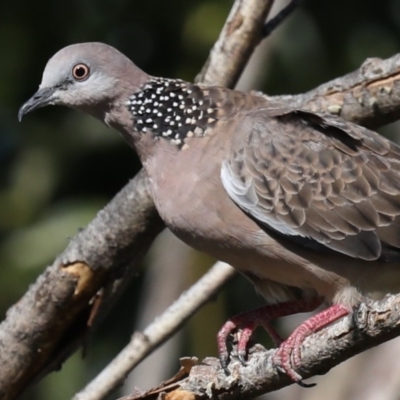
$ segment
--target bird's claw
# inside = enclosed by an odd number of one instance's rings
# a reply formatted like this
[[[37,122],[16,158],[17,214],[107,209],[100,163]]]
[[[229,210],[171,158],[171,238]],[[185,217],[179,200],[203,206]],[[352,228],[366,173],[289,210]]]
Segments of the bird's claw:
[[[299,381],[295,383],[301,387],[306,388],[311,388],[316,386],[318,384],[314,383],[304,383],[303,381]]]
[[[238,354],[238,358],[240,362],[242,365],[243,366],[247,366],[246,355],[246,351],[239,351]]]
[[[229,356],[228,352],[224,352],[219,354],[219,360],[222,368],[227,376],[230,375],[230,372],[228,368],[229,360]]]

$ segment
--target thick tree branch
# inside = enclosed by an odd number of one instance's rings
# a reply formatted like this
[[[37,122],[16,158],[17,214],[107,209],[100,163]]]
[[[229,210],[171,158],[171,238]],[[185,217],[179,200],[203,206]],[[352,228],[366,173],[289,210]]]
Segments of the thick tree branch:
[[[339,322],[307,338],[302,345],[302,366],[299,371],[304,378],[326,373],[333,367],[347,359],[359,353],[400,335],[400,295],[389,296],[379,302],[361,305],[354,315],[344,318]],[[247,366],[243,366],[239,361],[232,361],[229,367],[231,374],[227,376],[222,369],[218,359],[212,358],[205,359],[201,365],[193,366],[187,377],[168,384],[165,388],[157,387],[157,393],[165,392],[165,399],[227,399],[249,398],[278,389],[291,384],[288,377],[278,373],[271,363],[271,357],[275,350],[265,351],[259,344],[251,349]],[[154,389],[140,395],[125,397],[124,400],[148,399],[154,395]]]
[[[365,61],[358,70],[324,84],[304,94],[266,97],[270,99],[313,111],[325,112],[338,115],[345,119],[370,128],[376,128],[396,120],[400,118],[400,53],[384,60],[377,58],[370,58]]]
[[[154,238],[164,226],[151,202],[145,179],[145,172],[141,172],[99,213],[89,226],[75,237],[64,252],[45,271],[29,289],[19,302],[9,309],[6,318],[0,325],[0,399],[13,399],[29,384],[44,374],[59,367],[60,363],[79,345],[84,337],[95,297],[101,288],[105,288],[105,293],[112,292],[109,282],[119,287],[129,280]],[[124,282],[119,278],[121,273],[126,276]]]
[[[280,375],[271,363],[271,358],[275,350],[266,351],[259,345],[255,345],[250,351],[248,363],[244,366],[236,360],[232,360],[229,367],[231,375],[226,375],[222,369],[218,359],[210,358],[203,360],[202,364],[196,365],[192,360],[191,365],[185,367],[185,373],[177,375],[177,377],[156,388],[145,393],[124,397],[123,400],[143,400],[154,398],[155,393],[164,393],[164,399],[224,399],[251,398],[284,387],[291,383],[287,376]],[[339,322],[307,338],[302,345],[302,367],[299,372],[305,378],[324,373],[341,362],[359,353],[400,335],[400,296],[389,296],[382,301],[368,304],[362,304],[354,315],[344,318]]]
[[[196,78],[196,82],[208,85],[216,85],[229,87],[231,88],[235,86],[242,72],[255,48],[262,38],[262,30],[268,14],[273,4],[273,0],[236,0],[218,39],[213,48],[204,66],[199,74]]]

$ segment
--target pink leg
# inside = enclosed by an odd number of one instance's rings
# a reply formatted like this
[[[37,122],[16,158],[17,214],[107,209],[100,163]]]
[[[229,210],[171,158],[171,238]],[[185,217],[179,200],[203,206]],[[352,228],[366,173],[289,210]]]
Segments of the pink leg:
[[[340,318],[349,314],[349,310],[341,305],[334,305],[311,317],[294,330],[287,340],[282,343],[273,358],[274,365],[285,372],[294,382],[301,382],[302,377],[293,369],[299,367],[301,360],[301,345],[306,337],[316,332]]]
[[[322,298],[317,298],[307,299],[276,304],[268,305],[252,310],[236,315],[225,323],[218,333],[217,338],[218,352],[222,367],[227,370],[229,355],[227,344],[227,338],[233,331],[240,330],[240,335],[237,347],[239,358],[243,363],[245,358],[247,345],[251,335],[257,326],[262,326],[268,332],[275,343],[278,347],[282,343],[282,339],[274,329],[270,323],[274,319],[296,313],[314,311],[322,302]]]

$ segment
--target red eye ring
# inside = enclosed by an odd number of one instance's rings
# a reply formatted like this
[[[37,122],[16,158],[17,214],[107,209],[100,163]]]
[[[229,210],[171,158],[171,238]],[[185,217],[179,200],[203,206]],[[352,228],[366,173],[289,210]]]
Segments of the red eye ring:
[[[88,77],[90,73],[90,69],[86,64],[80,63],[78,64],[76,64],[72,69],[72,74],[73,78],[77,81],[82,81],[88,78]]]

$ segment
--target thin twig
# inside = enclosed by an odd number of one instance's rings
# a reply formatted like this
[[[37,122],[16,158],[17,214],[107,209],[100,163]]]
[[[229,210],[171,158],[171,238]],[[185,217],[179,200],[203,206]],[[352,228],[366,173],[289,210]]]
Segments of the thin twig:
[[[265,24],[263,28],[262,33],[263,38],[270,36],[273,31],[280,25],[281,25],[284,20],[292,14],[295,9],[299,6],[302,1],[303,0],[291,0],[283,9],[279,11],[279,13],[272,18]]]

